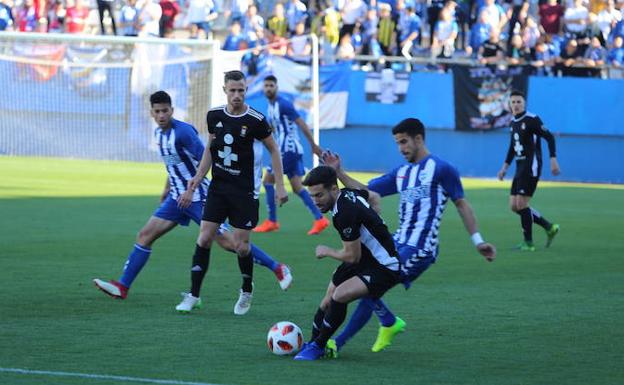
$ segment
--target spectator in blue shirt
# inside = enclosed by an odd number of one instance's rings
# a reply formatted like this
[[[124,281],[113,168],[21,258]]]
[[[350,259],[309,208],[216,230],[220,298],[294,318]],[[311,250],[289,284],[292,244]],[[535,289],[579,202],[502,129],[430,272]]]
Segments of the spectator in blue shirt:
[[[415,46],[420,34],[421,19],[416,14],[413,7],[409,6],[403,12],[406,14],[400,19],[402,22],[400,28],[400,39],[401,53],[406,57],[410,57],[412,47]]]
[[[479,20],[472,27],[470,31],[469,45],[469,49],[467,49],[467,53],[472,55],[476,57],[480,47],[490,38],[491,29],[492,29],[491,25],[487,23],[487,17],[486,13],[482,12],[479,15]]]
[[[616,36],[613,42],[613,48],[608,52],[607,59],[607,64],[616,67],[622,67],[624,63],[624,46],[623,48],[624,38],[621,36]]]
[[[11,28],[14,24],[14,20],[11,9],[8,5],[3,2],[6,0],[0,0],[0,31],[4,31]]]
[[[240,49],[243,43],[247,47],[247,43],[243,34],[242,34],[240,22],[234,21],[230,27],[230,34],[228,34],[223,45],[222,49],[226,51],[236,51]]]

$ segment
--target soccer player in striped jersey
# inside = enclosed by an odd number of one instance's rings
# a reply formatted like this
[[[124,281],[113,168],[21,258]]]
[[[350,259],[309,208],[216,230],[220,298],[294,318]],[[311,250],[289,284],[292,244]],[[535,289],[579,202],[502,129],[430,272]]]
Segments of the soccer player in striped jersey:
[[[547,237],[546,247],[550,246],[554,238],[559,233],[559,225],[550,223],[535,209],[529,206],[529,202],[535,191],[541,174],[542,161],[541,138],[545,139],[548,144],[551,171],[553,175],[558,175],[560,170],[556,156],[555,138],[550,131],[546,129],[540,118],[536,115],[526,111],[526,100],[524,94],[518,91],[512,91],[510,98],[510,107],[514,116],[511,125],[511,138],[506,158],[497,176],[499,180],[503,179],[510,164],[515,156],[516,162],[516,169],[511,188],[510,201],[510,209],[520,216],[521,225],[523,230],[524,241],[516,247],[522,251],[535,251],[532,235],[533,221],[545,229]]]
[[[166,168],[168,176],[161,198],[161,204],[137,235],[136,242],[126,261],[122,274],[118,281],[106,281],[94,278],[94,285],[113,298],[125,299],[133,282],[150,257],[153,243],[178,225],[187,226],[191,220],[199,225],[202,215],[202,211],[210,182],[205,178],[194,191],[187,189],[188,182],[196,173],[204,148],[195,128],[187,123],[174,119],[171,98],[165,91],[158,91],[150,96],[151,114],[158,126],[154,132],[154,137]],[[260,249],[251,245],[254,261],[272,270],[278,278],[281,288],[285,290],[293,279],[287,266],[276,262]],[[234,241],[226,226],[221,226],[217,240],[220,246],[226,250],[235,252]]]
[[[393,127],[392,132],[399,151],[407,161],[386,174],[371,180],[366,186],[349,176],[342,168],[338,155],[327,152],[323,155],[324,163],[336,169],[338,177],[345,186],[350,188],[367,189],[382,196],[400,194],[399,209],[399,226],[394,235],[395,244],[402,264],[401,269],[402,282],[406,288],[436,261],[438,254],[438,235],[443,212],[449,199],[454,203],[477,251],[489,261],[495,260],[496,252],[495,246],[485,241],[478,231],[477,221],[470,205],[464,195],[463,187],[457,170],[449,163],[430,153],[425,144],[425,128],[418,119],[408,118]],[[364,298],[359,303],[341,334],[334,340],[328,343],[328,353],[335,356],[340,348],[367,323],[374,311],[382,323],[377,338],[372,348],[372,352],[378,352],[390,345],[395,335],[404,330],[406,325],[404,321],[394,315],[380,299]]]
[[[291,102],[278,94],[277,77],[270,75],[264,78],[263,89],[269,103],[268,112],[268,120],[273,130],[273,134],[280,149],[284,173],[288,178],[293,191],[299,196],[314,218],[312,227],[307,234],[312,235],[318,234],[329,226],[329,221],[323,216],[310,197],[308,192],[301,183],[301,179],[304,174],[303,157],[304,150],[299,138],[297,126],[299,127],[309,143],[314,154],[320,156],[322,152],[321,148],[315,143],[310,129],[297,112]],[[252,231],[257,232],[269,232],[278,230],[280,226],[277,220],[277,212],[275,200],[275,177],[271,167],[267,167],[263,183],[266,193],[266,200],[269,217]]]

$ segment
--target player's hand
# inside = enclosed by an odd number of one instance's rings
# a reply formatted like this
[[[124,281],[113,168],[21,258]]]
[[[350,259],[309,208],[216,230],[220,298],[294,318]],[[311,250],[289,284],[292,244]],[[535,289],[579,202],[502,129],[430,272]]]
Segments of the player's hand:
[[[503,168],[502,168],[498,171],[497,176],[497,177],[499,180],[503,180],[504,177],[506,173],[506,170]]]
[[[330,248],[328,246],[322,245],[317,245],[315,252],[316,257],[319,259],[321,259],[329,255]]]
[[[192,204],[193,198],[193,191],[191,190],[186,190],[184,193],[179,196],[177,201],[178,203],[178,207],[183,209],[187,208]]]
[[[194,177],[190,180],[189,180],[187,188],[187,191],[191,191],[191,193],[198,187],[202,180],[196,177]]]
[[[331,150],[327,150],[325,151],[324,151],[321,157],[322,163],[327,166],[331,167],[336,170],[339,170],[341,167],[341,161],[339,155],[330,151]]]
[[[495,259],[496,255],[496,250],[495,246],[489,243],[485,242],[478,244],[477,246],[477,250],[478,250],[480,254],[484,256],[488,262],[492,262]]]
[[[551,173],[555,176],[559,175],[561,171],[559,167],[557,159],[553,157],[554,158],[550,158],[550,161]]]
[[[283,184],[276,184],[276,202],[280,207],[289,200],[288,195],[285,188]]]

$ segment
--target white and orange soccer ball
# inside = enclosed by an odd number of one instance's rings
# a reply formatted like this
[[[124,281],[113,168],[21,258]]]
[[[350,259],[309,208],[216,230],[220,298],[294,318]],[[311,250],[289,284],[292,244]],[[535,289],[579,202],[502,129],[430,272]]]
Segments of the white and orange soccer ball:
[[[287,321],[282,321],[273,325],[270,329],[267,336],[267,344],[270,351],[277,355],[288,355],[297,353],[301,348],[303,344],[303,335],[300,328],[294,323]]]

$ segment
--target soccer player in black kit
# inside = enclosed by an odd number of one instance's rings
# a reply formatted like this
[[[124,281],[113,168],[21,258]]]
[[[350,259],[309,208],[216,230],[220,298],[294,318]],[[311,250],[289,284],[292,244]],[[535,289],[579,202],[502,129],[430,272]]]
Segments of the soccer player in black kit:
[[[379,298],[398,283],[400,278],[400,264],[393,238],[383,220],[373,208],[379,204],[379,195],[370,191],[345,188],[338,189],[336,170],[328,166],[319,166],[310,171],[302,183],[307,187],[310,195],[321,212],[332,212],[333,224],[342,241],[342,249],[336,249],[323,245],[316,246],[316,258],[330,257],[342,262],[333,274],[325,295],[314,318],[311,341],[295,356],[295,360],[316,360],[324,356],[327,342],[334,332],[340,327],[346,316],[348,303],[363,297]]]
[[[257,225],[259,204],[258,198],[262,174],[262,150],[263,144],[271,155],[271,160],[276,182],[276,198],[279,204],[285,203],[288,199],[283,180],[282,162],[280,151],[271,134],[271,129],[265,117],[245,103],[245,96],[247,89],[244,73],[238,71],[228,71],[225,75],[223,88],[227,99],[227,104],[210,110],[207,115],[209,139],[196,174],[188,183],[188,190],[194,190],[201,183],[208,171],[212,168],[212,180],[209,187],[191,269],[191,290],[176,308],[179,311],[191,311],[199,302],[199,291],[209,264],[210,248],[220,226],[226,219],[233,228],[235,248],[238,255],[238,262],[243,281],[238,300],[234,307],[234,314],[241,315],[247,313],[251,305],[253,286],[253,262],[250,252],[250,231]]]
[[[516,158],[516,172],[511,186],[510,203],[510,209],[520,216],[525,241],[518,245],[518,249],[524,251],[535,251],[532,235],[533,221],[545,229],[547,236],[546,246],[548,248],[559,231],[559,225],[550,223],[536,209],[529,207],[529,202],[535,191],[541,173],[542,161],[541,138],[547,140],[550,157],[550,167],[552,175],[559,175],[560,169],[556,157],[555,139],[551,132],[546,129],[538,116],[526,111],[526,100],[524,94],[518,91],[512,91],[510,98],[510,107],[514,116],[511,125],[511,139],[506,158],[497,176],[499,180],[503,179],[512,160]]]

